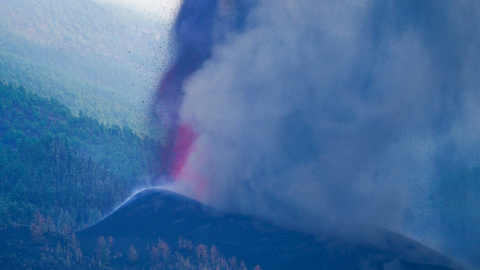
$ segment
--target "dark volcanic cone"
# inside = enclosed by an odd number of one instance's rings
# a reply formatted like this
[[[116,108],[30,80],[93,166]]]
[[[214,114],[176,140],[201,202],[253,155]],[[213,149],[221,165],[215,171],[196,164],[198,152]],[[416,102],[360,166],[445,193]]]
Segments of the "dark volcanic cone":
[[[259,264],[264,269],[462,269],[462,267],[434,251],[406,237],[384,230],[371,228],[355,236],[326,235],[319,240],[312,235],[279,228],[269,223],[260,221],[254,218],[231,214],[224,214],[187,197],[163,189],[149,189],[137,194],[109,216],[96,225],[78,233],[81,242],[94,244],[97,236],[112,236],[117,244],[127,248],[131,242],[141,247],[146,246],[160,238],[169,243],[177,243],[179,236],[191,240],[196,244],[216,245],[227,256],[235,256],[244,260],[248,265]]]

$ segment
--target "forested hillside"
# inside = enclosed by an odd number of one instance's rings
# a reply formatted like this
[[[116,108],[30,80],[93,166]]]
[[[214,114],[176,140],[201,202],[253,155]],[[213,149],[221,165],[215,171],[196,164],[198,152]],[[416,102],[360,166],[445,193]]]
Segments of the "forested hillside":
[[[33,214],[37,211],[48,217],[58,230],[62,230],[66,226],[72,229],[78,229],[94,223],[105,213],[129,195],[134,187],[146,184],[154,171],[149,165],[155,164],[154,141],[148,137],[140,138],[127,126],[122,127],[99,123],[96,119],[84,115],[74,116],[67,107],[52,98],[43,98],[26,90],[23,86],[17,87],[2,80],[0,87],[0,227],[10,223],[27,224],[33,219]]]
[[[127,124],[137,131],[145,131],[144,122],[146,105],[145,101],[153,90],[162,65],[163,48],[166,41],[166,34],[161,32],[162,27],[125,11],[109,9],[87,0],[36,0],[0,1],[0,77],[20,84],[43,96],[55,98],[69,107],[75,114],[82,110],[85,114],[95,117],[101,121],[122,125]]]

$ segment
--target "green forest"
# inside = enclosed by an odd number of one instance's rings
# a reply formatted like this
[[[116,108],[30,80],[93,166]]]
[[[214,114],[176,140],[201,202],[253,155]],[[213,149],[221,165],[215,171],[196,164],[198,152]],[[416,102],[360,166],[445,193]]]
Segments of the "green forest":
[[[138,245],[138,241],[100,236],[93,242],[82,243],[76,236],[75,232],[95,224],[129,196],[136,187],[149,184],[156,171],[155,164],[159,164],[154,149],[158,148],[157,142],[148,137],[140,138],[129,127],[105,124],[80,112],[76,117],[69,109],[54,98],[44,98],[20,86],[0,80],[0,232],[0,265],[12,265],[21,266],[25,269],[143,269],[147,267],[151,269],[231,269],[248,270],[244,261],[233,256],[227,257],[214,245],[193,242],[180,236],[177,243],[167,243],[159,239],[146,246]],[[252,269],[261,270],[261,266],[257,265]]]
[[[140,138],[129,127],[105,124],[80,112],[78,116],[73,115],[69,109],[53,98],[43,98],[22,87],[1,80],[0,88],[0,227],[10,224],[29,224],[37,211],[46,217],[60,233],[66,226],[71,230],[81,229],[96,222],[106,213],[130,195],[134,188],[148,184],[155,170],[151,165],[156,164],[155,141],[148,137]]]

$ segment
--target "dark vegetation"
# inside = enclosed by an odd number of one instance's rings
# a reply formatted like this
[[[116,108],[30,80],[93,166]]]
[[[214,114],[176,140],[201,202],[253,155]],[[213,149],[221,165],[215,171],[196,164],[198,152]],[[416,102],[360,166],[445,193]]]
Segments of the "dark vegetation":
[[[0,268],[13,269],[199,269],[243,270],[248,269],[260,270],[261,266],[265,269],[416,269],[431,270],[464,269],[454,262],[417,242],[400,235],[377,228],[366,228],[360,233],[348,233],[347,237],[326,232],[322,237],[316,238],[309,234],[283,229],[251,217],[223,213],[181,195],[161,189],[150,189],[137,194],[118,209],[99,223],[86,229],[73,233],[69,231],[55,232],[52,226],[44,216],[37,212],[31,226],[9,226],[0,232]]]
[[[73,233],[67,235],[49,231],[44,221],[39,220],[41,229],[37,233],[25,226],[15,227],[8,227],[0,232],[0,269],[142,269],[173,269],[210,270],[219,269],[242,270],[261,270],[261,266],[247,267],[244,261],[233,256],[228,258],[214,245],[196,244],[190,240],[180,237],[176,241],[168,243],[160,239],[151,239],[146,246],[139,246],[138,242],[101,236],[93,240],[94,245],[86,245]]]
[[[284,229],[252,217],[225,213],[204,205],[197,201],[172,192],[160,189],[150,189],[138,193],[113,213],[97,224],[77,233],[78,238],[82,244],[85,256],[95,251],[99,237],[109,235],[115,239],[114,246],[123,254],[127,254],[132,244],[138,256],[137,266],[147,269],[152,265],[152,253],[163,253],[162,242],[166,242],[174,250],[176,242],[180,242],[176,248],[187,253],[181,253],[184,259],[179,261],[187,261],[194,267],[182,266],[173,269],[193,269],[198,266],[201,270],[204,265],[215,269],[241,269],[241,259],[250,270],[257,264],[266,269],[433,269],[462,269],[452,261],[419,243],[398,234],[377,228],[363,228],[345,235],[329,232],[325,232],[315,237],[310,234]],[[237,268],[227,263],[234,255],[237,259]],[[162,262],[159,258],[160,267]]]
[[[19,84],[45,97],[53,97],[68,106],[75,115],[80,111],[101,121],[129,126],[140,133],[145,131],[145,111],[147,107],[146,101],[155,85],[155,79],[158,75],[163,53],[161,47],[167,38],[159,33],[160,26],[124,11],[107,9],[91,1],[77,0],[0,1],[0,77]]]
[[[99,123],[96,119],[84,115],[74,116],[67,107],[52,98],[46,99],[27,91],[22,86],[16,87],[3,81],[0,85],[0,227],[10,224],[29,224],[37,211],[46,217],[53,231],[61,232],[81,229],[98,221],[100,217],[109,211],[117,204],[126,199],[135,187],[146,184],[153,172],[151,164],[155,164],[154,141],[148,137],[140,138],[127,126],[122,127]]]

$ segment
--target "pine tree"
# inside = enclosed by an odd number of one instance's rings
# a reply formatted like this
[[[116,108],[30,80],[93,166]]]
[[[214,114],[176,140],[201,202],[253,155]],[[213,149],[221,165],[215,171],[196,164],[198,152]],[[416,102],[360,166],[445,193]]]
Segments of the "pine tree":
[[[131,245],[128,252],[128,260],[130,264],[134,264],[138,259],[138,254],[133,245]]]
[[[212,268],[214,268],[215,269],[217,265],[217,261],[219,257],[219,254],[216,246],[213,245],[210,250],[211,258],[211,262]]]
[[[232,268],[236,268],[237,266],[237,260],[235,256],[232,257],[228,259],[229,263]]]
[[[160,251],[156,246],[152,246],[150,254],[151,254],[151,258],[152,262],[157,263],[159,261],[160,255]]]
[[[170,256],[170,247],[164,242],[160,239],[158,240],[157,246],[162,257],[163,261],[167,261]]]
[[[95,254],[96,254],[99,266],[105,266],[109,264],[110,256],[110,251],[106,243],[104,236],[100,236],[97,240],[97,245],[95,249]]]
[[[44,240],[43,236],[46,231],[46,226],[45,221],[43,215],[42,215],[37,211],[34,216],[35,220],[30,224],[30,229],[32,238],[34,242],[40,242]]]
[[[208,255],[207,246],[203,244],[199,244],[196,248],[196,252],[199,266],[199,269],[202,268],[202,265],[206,265],[208,260]]]
[[[256,265],[254,269],[255,270],[262,270],[262,268],[258,265]]]

